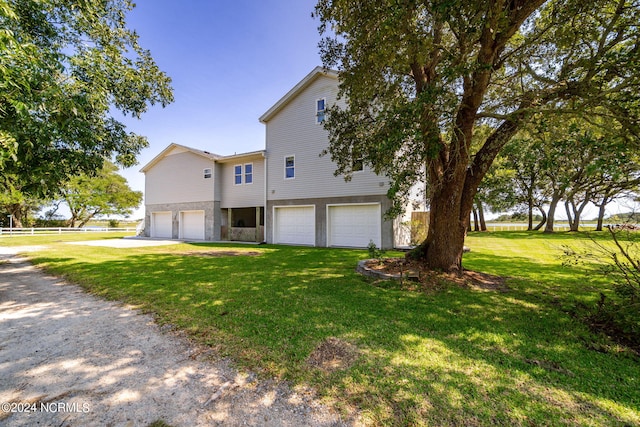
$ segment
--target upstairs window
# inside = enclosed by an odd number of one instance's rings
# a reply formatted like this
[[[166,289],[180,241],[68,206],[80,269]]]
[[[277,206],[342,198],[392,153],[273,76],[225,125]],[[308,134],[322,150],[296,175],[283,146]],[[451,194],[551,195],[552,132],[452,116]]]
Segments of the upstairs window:
[[[212,169],[210,168],[207,168],[203,169],[203,175],[204,179],[208,179],[212,178]]]
[[[250,163],[244,165],[244,170],[245,184],[251,184],[253,180],[252,181],[253,171],[253,165],[254,164]]]
[[[293,179],[295,176],[295,160],[294,156],[288,156],[286,157],[285,158],[285,179]]]
[[[234,184],[237,185],[241,185],[242,183],[242,165],[235,165],[234,168]]]
[[[323,97],[322,99],[318,99],[316,102],[316,123],[320,124],[324,122],[326,109],[325,108],[325,100]]]
[[[363,161],[360,157],[359,159],[354,159],[352,163],[352,171],[355,172],[363,171]]]

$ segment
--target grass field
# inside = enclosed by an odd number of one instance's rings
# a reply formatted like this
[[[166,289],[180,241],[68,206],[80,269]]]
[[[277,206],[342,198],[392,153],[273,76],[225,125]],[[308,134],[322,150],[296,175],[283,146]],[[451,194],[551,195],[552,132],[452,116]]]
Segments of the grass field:
[[[236,361],[240,369],[251,369],[264,376],[278,376],[295,384],[313,384],[325,401],[346,412],[357,409],[366,425],[435,425],[442,426],[481,425],[529,426],[546,425],[599,426],[640,425],[640,360],[624,349],[595,334],[567,313],[579,302],[592,303],[610,286],[591,266],[563,267],[561,257],[564,246],[582,247],[590,241],[583,235],[500,232],[470,234],[466,243],[473,250],[464,257],[465,268],[508,277],[507,292],[444,286],[421,293],[378,287],[353,271],[358,260],[368,257],[366,251],[337,249],[221,244],[189,244],[124,250],[63,244],[59,236],[0,239],[0,245],[47,245],[46,249],[30,254],[35,262],[103,297],[123,301],[156,314],[159,324],[170,323]],[[354,351],[354,359],[335,369],[310,366],[309,356],[332,336]]]

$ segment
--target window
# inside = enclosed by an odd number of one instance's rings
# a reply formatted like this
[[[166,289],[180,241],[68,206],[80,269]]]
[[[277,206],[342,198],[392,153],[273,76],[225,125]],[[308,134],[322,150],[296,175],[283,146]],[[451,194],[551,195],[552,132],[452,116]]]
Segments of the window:
[[[325,118],[325,100],[323,97],[322,99],[318,99],[316,102],[316,123],[320,124],[324,122]]]
[[[295,176],[295,160],[294,156],[288,156],[286,157],[285,158],[285,179],[293,179]]]
[[[252,163],[248,163],[250,164],[245,164],[244,167],[245,184],[252,184],[253,167]]]
[[[210,168],[205,168],[204,170],[203,168],[203,173],[204,179],[208,179],[212,178],[212,169]]]
[[[235,165],[234,168],[234,184],[237,185],[241,185],[242,183],[242,165]]]
[[[352,162],[352,171],[354,172],[358,172],[363,170],[363,161],[360,157],[359,159],[354,159]]]

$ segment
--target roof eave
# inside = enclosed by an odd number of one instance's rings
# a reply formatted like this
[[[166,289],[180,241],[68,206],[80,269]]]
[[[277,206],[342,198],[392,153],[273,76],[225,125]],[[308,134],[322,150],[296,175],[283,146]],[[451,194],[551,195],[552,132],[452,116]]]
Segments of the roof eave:
[[[265,157],[266,150],[258,150],[250,152],[231,155],[227,156],[223,156],[216,160],[217,163],[227,163],[236,160],[244,158]]]

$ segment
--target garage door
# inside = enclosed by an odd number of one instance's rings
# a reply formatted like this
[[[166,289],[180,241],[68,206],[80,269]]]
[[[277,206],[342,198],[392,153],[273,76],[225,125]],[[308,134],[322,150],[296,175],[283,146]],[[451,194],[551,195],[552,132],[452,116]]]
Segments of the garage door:
[[[315,245],[315,210],[313,206],[305,206],[303,207],[278,207],[274,208],[274,243],[278,243],[300,245]]]
[[[204,211],[183,211],[180,215],[180,238],[185,239],[204,240],[205,236],[204,227]]]
[[[158,238],[172,238],[172,212],[155,212],[151,214],[151,237]]]
[[[369,204],[367,205],[350,205],[328,206],[328,245],[342,247],[367,247],[372,240],[380,249],[381,245],[381,209],[379,204]]]

